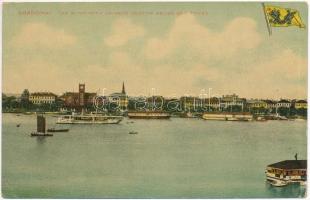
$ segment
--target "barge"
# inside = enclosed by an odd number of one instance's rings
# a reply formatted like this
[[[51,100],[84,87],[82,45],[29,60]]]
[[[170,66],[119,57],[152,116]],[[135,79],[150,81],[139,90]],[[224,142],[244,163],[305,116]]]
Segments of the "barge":
[[[138,119],[168,119],[172,116],[169,113],[157,111],[145,111],[143,112],[128,112],[128,116],[129,118]]]
[[[241,112],[243,113],[207,113],[203,114],[202,118],[206,120],[211,120],[228,121],[252,121],[253,119],[253,115],[249,113]]]

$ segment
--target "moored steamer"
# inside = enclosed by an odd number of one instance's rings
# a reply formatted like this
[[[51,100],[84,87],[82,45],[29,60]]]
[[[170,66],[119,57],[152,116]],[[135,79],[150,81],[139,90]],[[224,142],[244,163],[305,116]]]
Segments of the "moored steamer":
[[[214,112],[209,112],[211,113],[207,113],[203,114],[202,118],[206,120],[211,120],[228,121],[252,121],[253,119],[253,115],[249,113],[244,112],[236,113],[228,113],[222,112],[224,113]]]
[[[124,117],[118,116],[113,116],[103,115],[91,114],[89,115],[81,114],[79,115],[68,115],[62,116],[58,118],[56,123],[59,124],[117,124],[121,122],[123,118]]]

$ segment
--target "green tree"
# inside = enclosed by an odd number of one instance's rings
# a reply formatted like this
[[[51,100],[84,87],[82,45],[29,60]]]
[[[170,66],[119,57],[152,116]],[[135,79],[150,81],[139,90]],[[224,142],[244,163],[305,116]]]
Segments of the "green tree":
[[[298,109],[296,111],[297,115],[304,117],[307,117],[307,109],[303,108]]]
[[[21,100],[20,102],[21,108],[28,109],[29,109],[30,106],[29,105],[30,101],[29,103],[29,98],[30,94],[28,90],[29,89],[24,89],[23,93],[21,95]]]
[[[289,116],[290,112],[290,108],[283,107],[279,107],[281,108],[278,108],[278,114],[281,116]]]

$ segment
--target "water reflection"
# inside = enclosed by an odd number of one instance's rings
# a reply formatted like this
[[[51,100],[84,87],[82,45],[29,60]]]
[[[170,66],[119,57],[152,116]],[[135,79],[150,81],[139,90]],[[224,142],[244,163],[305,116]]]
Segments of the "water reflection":
[[[301,197],[299,198],[305,197],[306,191],[306,186],[302,186],[298,183],[292,183],[286,186],[280,187],[273,186],[266,182],[266,188],[267,192],[271,195],[275,197],[282,197],[284,196],[289,198],[290,197]]]
[[[39,136],[35,138],[37,139],[36,140],[38,145],[42,145],[46,142],[46,138],[45,137],[41,137]]]

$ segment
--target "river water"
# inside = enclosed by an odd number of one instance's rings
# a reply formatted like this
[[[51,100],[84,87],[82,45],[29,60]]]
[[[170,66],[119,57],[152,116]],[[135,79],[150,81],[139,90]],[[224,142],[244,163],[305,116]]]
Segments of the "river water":
[[[30,137],[30,133],[36,129],[36,117],[31,115],[2,114],[2,193],[4,197],[29,198],[255,198],[272,198],[305,197],[305,188],[298,185],[292,185],[285,187],[273,187],[266,183],[264,172],[266,165],[288,159],[293,159],[296,152],[300,159],[306,159],[307,147],[306,122],[288,121],[245,122],[207,121],[200,119],[173,118],[169,120],[129,120],[125,118],[119,125],[68,125],[70,131],[66,133],[54,133],[54,136],[42,139]],[[54,127],[56,118],[51,116],[46,119],[49,127]],[[137,131],[139,134],[127,134],[131,131]],[[21,123],[21,127],[16,127],[17,123]]]

